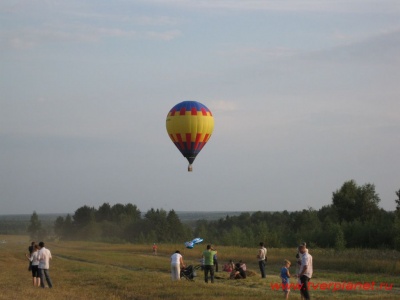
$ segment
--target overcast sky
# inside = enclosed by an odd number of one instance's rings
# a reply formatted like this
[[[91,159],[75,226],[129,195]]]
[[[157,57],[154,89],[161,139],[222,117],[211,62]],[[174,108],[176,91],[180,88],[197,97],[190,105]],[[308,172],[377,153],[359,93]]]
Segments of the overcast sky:
[[[1,0],[0,8],[0,214],[71,213],[83,205],[98,207],[104,203],[134,203],[142,212],[152,208],[181,211],[292,211],[310,208],[318,209],[332,202],[332,193],[353,178],[359,185],[373,183],[381,199],[380,208],[395,210],[395,193],[400,187],[400,4],[397,0],[158,0],[63,0]],[[213,136],[194,162],[192,174],[187,172],[187,161],[169,139],[165,127],[166,114],[176,104],[185,100],[196,100],[204,104],[213,112],[215,123]]]

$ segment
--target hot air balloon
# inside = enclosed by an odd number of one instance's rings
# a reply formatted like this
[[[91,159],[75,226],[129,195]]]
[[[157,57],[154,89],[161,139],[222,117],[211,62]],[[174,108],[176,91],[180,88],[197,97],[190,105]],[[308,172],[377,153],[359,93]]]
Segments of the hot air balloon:
[[[175,145],[183,155],[189,161],[188,171],[192,171],[192,164],[198,154],[205,145],[211,136],[214,126],[214,120],[211,111],[204,105],[196,101],[183,101],[172,108],[169,112],[166,119],[166,128],[170,138]]]

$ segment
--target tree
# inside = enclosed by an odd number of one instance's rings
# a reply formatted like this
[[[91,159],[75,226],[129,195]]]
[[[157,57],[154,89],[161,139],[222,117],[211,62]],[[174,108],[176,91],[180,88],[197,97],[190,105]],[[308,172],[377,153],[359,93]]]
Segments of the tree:
[[[394,247],[396,250],[400,251],[400,188],[399,190],[395,192],[397,199],[395,199],[396,207],[394,223],[393,230],[394,235],[393,239]]]
[[[354,220],[357,215],[355,214],[356,210],[357,186],[356,182],[353,179],[344,183],[340,189],[333,193],[332,200],[332,205],[336,208],[340,222],[344,221],[348,222]]]
[[[338,216],[340,222],[344,221],[349,222],[356,220],[360,220],[361,222],[365,222],[371,219],[379,210],[378,204],[380,201],[379,195],[375,191],[375,186],[372,184],[366,184],[362,186],[358,186],[354,180],[351,180],[344,183],[340,189],[333,193],[332,202],[333,207],[337,210]]]
[[[95,211],[93,207],[89,207],[85,205],[86,206],[81,207],[76,210],[74,215],[73,216],[75,226],[76,224],[77,229],[80,229],[84,227],[93,221],[94,221],[95,215]]]
[[[335,250],[340,251],[344,250],[346,246],[346,242],[345,237],[343,231],[339,225],[338,224],[338,229],[336,233],[334,245]]]
[[[30,224],[27,230],[29,234],[31,239],[34,240],[44,239],[46,235],[46,231],[42,228],[42,225],[36,212],[37,211],[34,211],[30,219]]]
[[[185,236],[185,231],[184,226],[181,222],[178,216],[175,212],[174,210],[170,210],[166,218],[168,225],[168,233],[171,242],[175,242],[179,241],[179,238],[182,242],[186,237]]]
[[[111,207],[111,211],[112,219],[113,221],[118,222],[121,220],[123,215],[125,215],[125,206],[123,204],[117,203]]]
[[[170,237],[168,227],[167,217],[167,213],[165,210],[161,209],[154,210],[152,207],[145,215],[146,223],[148,224],[148,228],[150,228],[150,231],[154,231],[156,235],[158,241],[169,241]]]
[[[109,203],[104,203],[104,204],[100,206],[96,212],[96,220],[97,222],[106,221],[110,221],[112,220],[112,216],[111,207]]]
[[[131,220],[136,222],[137,221],[141,219],[141,212],[137,207],[136,205],[131,205],[133,204],[129,203],[125,205],[125,212],[126,214]]]
[[[400,214],[396,214],[394,224],[394,246],[396,250],[400,251]]]
[[[64,218],[61,216],[59,216],[56,220],[54,224],[54,233],[60,238],[62,238],[64,233]]]
[[[74,226],[71,215],[69,214],[68,213],[64,221],[63,235],[63,239],[71,239],[74,235],[77,232],[74,230]]]
[[[210,235],[210,231],[208,229],[209,225],[207,220],[202,219],[196,221],[196,226],[194,231],[194,235],[202,238],[205,240],[209,240],[211,239]],[[222,230],[222,226],[219,226],[218,229],[221,230]]]
[[[372,184],[366,184],[358,188],[358,191],[356,201],[356,212],[359,211],[359,219],[363,222],[370,220],[379,212],[378,204],[380,201],[379,195],[375,191],[375,186]]]
[[[327,206],[322,206],[322,207],[318,212],[318,216],[321,222],[325,223],[325,220],[329,220],[328,219],[332,222],[337,222],[338,220],[338,214],[335,206],[331,205],[325,205]]]
[[[397,196],[397,199],[395,199],[396,205],[396,211],[399,212],[400,212],[400,188],[399,190],[395,192]]]

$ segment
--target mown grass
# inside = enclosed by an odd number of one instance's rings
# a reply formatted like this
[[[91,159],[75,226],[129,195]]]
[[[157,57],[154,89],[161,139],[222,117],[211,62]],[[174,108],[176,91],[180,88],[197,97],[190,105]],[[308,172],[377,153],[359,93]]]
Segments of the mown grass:
[[[183,253],[186,264],[197,264],[205,245],[198,245],[193,250],[186,249],[181,245],[159,245],[159,256],[152,256],[150,245],[114,244],[87,242],[57,242],[47,244],[53,255],[50,272],[54,285],[53,289],[34,288],[31,283],[31,276],[27,269],[28,264],[24,254],[29,243],[28,238],[23,236],[0,236],[0,240],[6,240],[7,244],[0,244],[0,299],[139,299],[250,299],[254,298],[271,299],[283,299],[283,292],[271,290],[271,284],[280,282],[278,275],[282,260],[286,258],[294,262],[295,249],[268,249],[267,279],[260,278],[255,258],[257,248],[218,247],[220,267],[229,259],[242,260],[247,264],[251,276],[244,280],[228,280],[228,274],[224,272],[216,272],[217,278],[214,284],[205,284],[201,272],[194,282],[183,280],[174,283],[170,279],[169,257],[177,248]],[[337,291],[316,289],[311,291],[312,299],[400,299],[400,281],[398,269],[399,253],[354,249],[339,253],[318,249],[310,251],[314,258],[314,271],[313,284],[332,282],[376,282],[376,290],[343,290]],[[393,288],[387,291],[378,289],[380,283],[393,284]],[[290,299],[299,298],[299,292],[292,290]],[[296,270],[293,266],[292,273]]]

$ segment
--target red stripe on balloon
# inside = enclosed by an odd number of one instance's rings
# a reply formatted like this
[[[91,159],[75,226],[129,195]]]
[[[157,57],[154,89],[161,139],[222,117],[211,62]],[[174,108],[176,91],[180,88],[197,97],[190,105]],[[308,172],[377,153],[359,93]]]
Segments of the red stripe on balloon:
[[[200,139],[202,134],[201,133],[197,133],[196,135],[196,139],[194,147],[194,148],[196,151],[199,145]]]
[[[181,150],[184,150],[184,145],[182,139],[181,134],[177,133],[179,134],[176,134],[180,147]]]
[[[191,148],[191,133],[186,133],[186,140],[187,150],[190,150]]]
[[[185,115],[186,109],[187,108],[183,107],[180,109],[180,115]]]
[[[206,134],[201,145],[201,147],[199,151],[204,147],[207,142],[209,138],[209,134]]]

